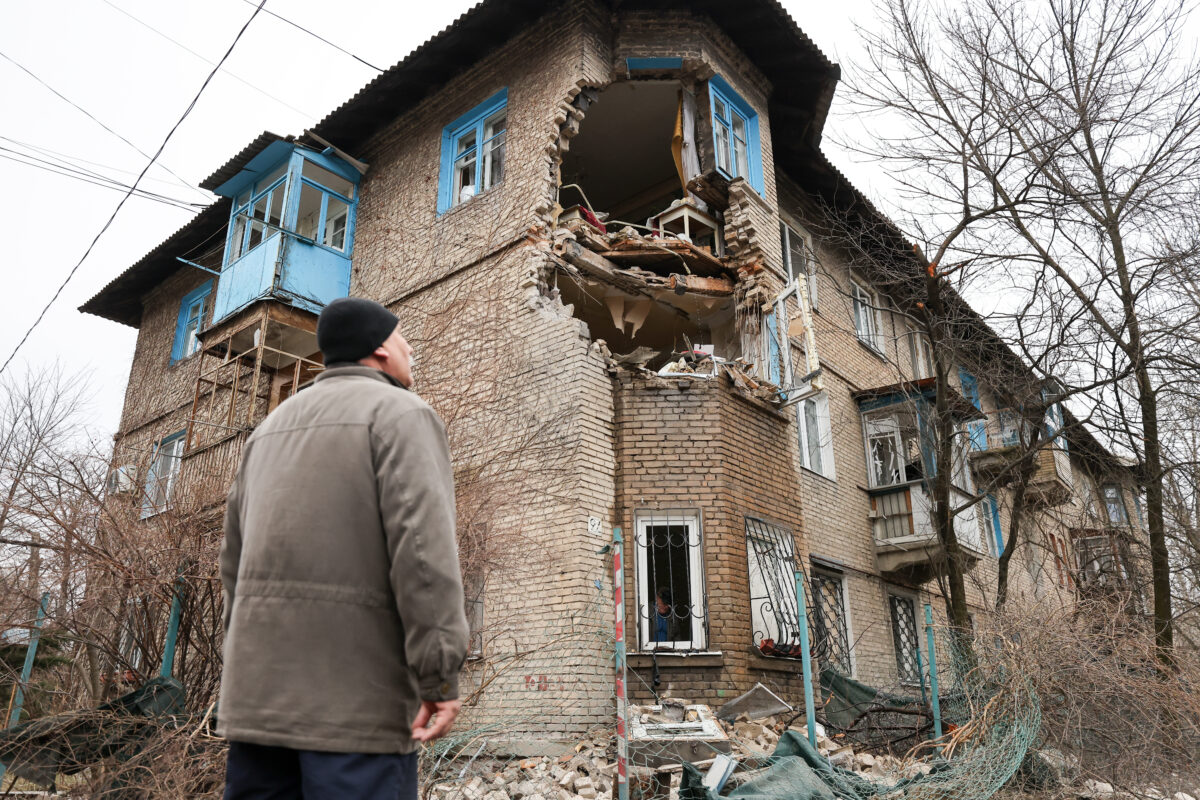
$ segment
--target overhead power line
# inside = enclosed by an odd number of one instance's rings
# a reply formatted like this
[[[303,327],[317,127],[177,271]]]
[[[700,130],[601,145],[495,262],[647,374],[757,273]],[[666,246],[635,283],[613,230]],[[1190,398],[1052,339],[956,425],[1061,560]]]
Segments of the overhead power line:
[[[352,52],[323,37],[309,29],[302,26],[297,23],[270,10],[264,9],[265,13],[311,36],[358,61],[363,64],[381,73],[385,70],[369,62]],[[253,6],[254,4],[253,0],[243,0],[243,2]]]
[[[137,175],[137,170],[128,170],[108,164],[91,160],[27,142],[0,135],[0,140],[32,152],[37,155],[71,168],[105,177],[109,176],[88,168],[95,167],[123,175]],[[147,177],[143,181],[173,186],[180,185],[175,181],[158,178]],[[205,193],[205,201],[202,205],[207,205],[211,200]],[[202,193],[200,189],[196,189],[197,193]],[[23,155],[30,155],[18,150]],[[125,182],[124,187],[129,186]]]
[[[170,130],[154,154],[117,205],[110,216],[93,239],[79,260],[73,267],[2,365],[0,365],[0,375],[4,372],[81,266],[90,254],[100,239],[109,228],[124,205],[133,194],[142,179],[154,164],[178,129],[191,113],[202,95],[222,65],[227,60],[253,20],[257,17],[267,0],[261,0],[254,12],[241,28],[225,53],[203,82],[196,94],[188,105],[179,119]]]
[[[216,63],[199,53],[108,0],[101,0],[107,5],[166,40],[199,59],[210,65]],[[295,107],[255,85],[233,72],[221,68],[217,64],[217,69],[269,99],[308,119],[319,119],[319,117]]]
[[[120,191],[132,189],[133,187],[93,171],[74,168],[0,146],[0,158],[101,187]],[[135,189],[133,195],[194,212],[204,208],[204,204],[194,203],[141,189]]]
[[[56,96],[86,116],[102,128],[132,148],[146,159],[151,156],[122,135],[118,133],[85,109],[61,93],[36,74],[3,52],[0,52],[0,56],[24,72]],[[158,167],[174,177],[183,185],[197,192],[203,192],[170,169],[166,165],[159,163]]]

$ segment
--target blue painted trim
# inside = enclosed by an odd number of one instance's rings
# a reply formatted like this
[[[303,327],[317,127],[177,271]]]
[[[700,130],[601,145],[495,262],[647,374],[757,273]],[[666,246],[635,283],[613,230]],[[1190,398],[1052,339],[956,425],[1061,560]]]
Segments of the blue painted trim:
[[[297,152],[305,159],[351,182],[357,186],[362,176],[357,170],[339,157],[297,147]]]
[[[507,105],[509,91],[506,87],[455,120],[443,129],[441,144],[441,160],[438,189],[437,214],[442,215],[453,206],[451,199],[453,182],[454,142],[464,133],[474,127],[479,127],[476,136],[477,147],[483,143],[482,124],[485,119]],[[479,175],[483,159],[476,156],[476,186],[480,186]]]
[[[1003,532],[1001,525],[999,506],[997,501],[994,495],[988,494],[986,497],[992,519],[992,526],[997,548],[996,552],[998,556],[1003,553],[1005,545]]]
[[[959,371],[960,384],[965,396],[977,410],[982,411],[982,406],[978,384],[978,380],[968,371],[960,366]],[[972,450],[979,451],[987,449],[987,442],[986,427],[984,421],[979,420],[968,422],[966,426]]]
[[[627,70],[631,71],[646,70],[657,70],[678,69],[682,68],[682,57],[627,57],[626,62]]]
[[[747,121],[747,158],[750,174],[744,178],[761,196],[764,192],[762,159],[759,130],[758,112],[738,94],[728,82],[719,75],[714,75],[709,79],[710,107],[710,120],[714,128],[714,147],[716,147],[715,128],[716,123],[714,98],[720,98],[723,102],[737,110]],[[728,178],[732,179],[738,176],[723,170],[718,170]],[[735,166],[736,160],[731,152],[731,166]]]
[[[267,174],[286,158],[288,153],[296,147],[293,142],[277,141],[270,144],[256,155],[234,176],[216,188],[213,192],[219,196],[235,198],[261,176]]]
[[[199,302],[201,318],[197,321],[197,332],[203,321],[203,301],[211,294],[214,280],[210,279],[183,297],[177,317],[177,325],[169,364],[173,365],[185,357],[184,348],[186,344],[186,328],[190,315],[191,309]]]

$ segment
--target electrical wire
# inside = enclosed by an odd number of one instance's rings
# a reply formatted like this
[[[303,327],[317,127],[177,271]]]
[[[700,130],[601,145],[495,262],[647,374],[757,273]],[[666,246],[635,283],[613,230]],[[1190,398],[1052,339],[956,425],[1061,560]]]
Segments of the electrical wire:
[[[105,4],[192,55],[210,65],[215,63],[199,53],[108,0],[102,0]],[[306,118],[315,120],[320,118],[315,115],[297,108],[278,98],[229,70],[221,69],[218,64],[218,71],[221,71],[267,98]]]
[[[108,126],[85,109],[58,91],[33,72],[3,52],[0,52],[0,56],[24,72],[56,96],[86,116],[102,128],[132,148],[145,158],[150,158],[149,154],[145,152],[132,142]],[[174,177],[183,185],[194,191],[202,193],[202,191],[171,170],[165,164],[157,163],[158,167]]]
[[[267,0],[261,0],[254,12],[244,24],[223,56],[206,78],[197,92],[179,119],[170,130],[154,154],[93,239],[80,259],[73,267],[8,357],[0,367],[0,375],[2,375],[45,316],[105,233],[110,227],[123,206],[133,194],[141,180],[154,164],[176,132],[192,111],[223,63],[227,60],[253,20],[257,17]]]
[[[33,152],[55,162],[59,162],[64,166],[93,174],[112,180],[107,176],[86,167],[97,167],[108,171],[125,175],[136,175],[138,170],[128,170],[100,162],[93,161],[9,137],[0,135],[0,140]],[[153,178],[147,177],[143,181],[173,186],[177,185],[177,181],[171,181],[161,178]],[[205,195],[205,200],[212,201]],[[24,152],[20,155],[29,155]]]
[[[354,53],[338,45],[329,40],[289,19],[282,16],[272,11],[264,9],[265,13],[306,33],[324,43],[345,54],[376,71],[382,73],[384,70],[360,57]],[[253,0],[243,0],[243,2],[253,6],[254,4]]]
[[[134,188],[129,185],[88,171],[77,170],[0,146],[0,158],[97,186],[120,191]],[[138,197],[151,200],[175,207],[195,212],[205,208],[204,204],[192,203],[141,189],[136,189],[133,193]]]

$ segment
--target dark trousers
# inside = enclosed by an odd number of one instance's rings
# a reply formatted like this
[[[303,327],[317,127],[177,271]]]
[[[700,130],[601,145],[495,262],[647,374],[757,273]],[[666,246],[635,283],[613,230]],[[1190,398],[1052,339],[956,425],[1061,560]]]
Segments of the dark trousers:
[[[303,750],[230,742],[224,800],[417,800],[417,755],[343,753]]]

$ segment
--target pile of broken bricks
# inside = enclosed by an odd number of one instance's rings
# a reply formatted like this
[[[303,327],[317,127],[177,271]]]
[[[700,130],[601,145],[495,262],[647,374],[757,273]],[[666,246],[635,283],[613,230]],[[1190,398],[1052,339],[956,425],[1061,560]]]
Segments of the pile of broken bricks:
[[[802,724],[788,705],[780,709],[751,703],[745,710],[728,703],[721,711],[738,711],[736,716],[722,720],[707,707],[665,697],[657,706],[629,706],[630,733],[628,774],[631,800],[667,800],[677,797],[684,761],[710,773],[722,763],[735,767],[715,787],[722,794],[760,774],[765,769],[781,735],[790,729],[806,735]],[[613,800],[616,771],[616,737],[602,735],[583,739],[565,754],[506,761],[486,758],[468,764],[457,779],[435,782],[424,795],[432,800]],[[818,728],[818,751],[835,766],[858,772],[878,784],[891,785],[905,778],[930,772],[930,766],[922,761],[905,761],[889,756],[856,751],[849,745],[828,737]],[[759,686],[741,698],[761,699],[766,688]]]

